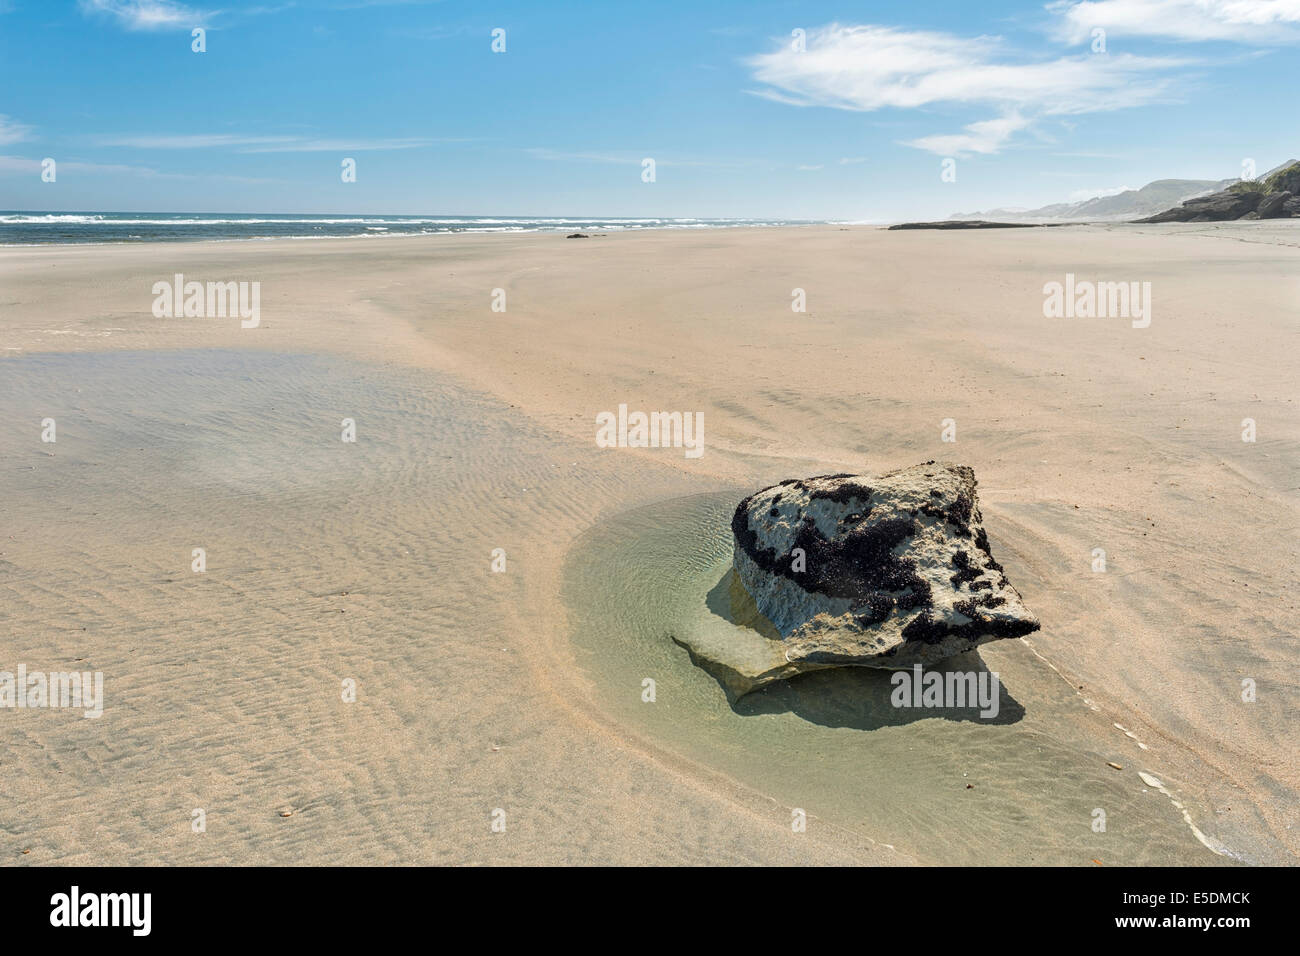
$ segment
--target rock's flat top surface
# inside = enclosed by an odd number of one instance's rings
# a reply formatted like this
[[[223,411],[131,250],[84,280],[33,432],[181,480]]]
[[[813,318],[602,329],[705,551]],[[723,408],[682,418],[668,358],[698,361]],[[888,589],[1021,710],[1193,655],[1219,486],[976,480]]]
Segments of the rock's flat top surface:
[[[806,670],[838,666],[901,668],[937,662],[996,639],[1019,637],[1040,627],[992,554],[977,500],[975,475],[970,467],[930,462],[877,477],[844,474],[783,481],[742,500],[733,516],[734,570],[738,582],[766,624],[765,654],[748,645],[734,654],[715,644],[691,649],[737,694]]]

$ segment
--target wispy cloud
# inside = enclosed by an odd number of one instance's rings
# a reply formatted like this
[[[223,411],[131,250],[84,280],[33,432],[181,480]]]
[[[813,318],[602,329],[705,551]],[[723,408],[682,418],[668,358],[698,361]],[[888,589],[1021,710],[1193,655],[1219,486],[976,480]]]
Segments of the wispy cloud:
[[[20,123],[5,115],[0,114],[0,144],[7,144],[21,141],[27,139],[33,129],[29,125]]]
[[[470,140],[454,138],[394,138],[392,139],[358,140],[333,140],[325,139],[305,140],[282,144],[272,144],[257,146],[250,146],[238,151],[248,153],[257,153],[375,151],[402,150],[426,147],[436,143],[465,142]]]
[[[651,156],[655,159],[657,167],[695,167],[718,168],[738,168],[753,164],[749,162],[683,158],[662,158],[651,153],[638,153],[624,152],[620,153],[602,152],[567,151],[541,147],[525,148],[525,153],[535,158],[550,161],[595,163],[625,165],[640,165],[646,156]]]
[[[152,167],[126,164],[105,164],[66,160],[59,160],[56,167],[60,175],[70,172],[92,175],[128,175],[169,180],[202,181],[223,181],[247,184],[267,184],[282,183],[286,180],[221,174],[196,174],[164,172]],[[0,174],[40,174],[42,161],[36,159],[0,154]]]
[[[945,156],[963,156],[971,153],[982,154],[996,154],[1010,139],[1014,133],[1028,127],[1029,120],[1014,112],[1001,117],[975,122],[965,126],[963,133],[929,136],[910,141],[904,144]]]
[[[542,147],[530,147],[523,151],[534,158],[550,161],[599,163],[604,164],[631,165],[639,165],[644,157],[629,153],[619,154],[558,150]]]
[[[399,150],[424,147],[440,142],[469,142],[464,138],[331,139],[310,138],[297,136],[252,136],[237,134],[181,134],[177,135],[117,135],[95,137],[98,146],[166,150],[207,149],[229,149],[241,153],[271,153]]]
[[[867,161],[867,157],[845,157],[838,161],[840,165],[851,165],[863,163]]]
[[[209,149],[213,148],[257,146],[294,142],[294,137],[252,137],[234,134],[182,134],[176,135],[115,136],[111,135],[99,136],[94,138],[97,145],[109,147],[124,147],[146,149]]]
[[[1083,0],[1062,0],[1047,5],[1048,10],[1059,17],[1055,32],[1067,42],[1077,43],[1089,40],[1094,29],[1100,28],[1118,35],[1155,37],[1184,41],[1225,41],[1264,46],[1276,46],[1300,42],[1300,0]]]
[[[328,8],[336,10],[347,10],[364,9],[372,7],[389,6],[417,6],[430,5],[442,2],[442,0],[341,0],[341,2],[327,4]]]
[[[467,25],[458,25],[456,26],[439,26],[416,28],[405,28],[390,31],[390,35],[406,39],[435,41],[475,35],[478,31]]]
[[[62,171],[75,171],[91,173],[125,173],[145,175],[158,175],[157,170],[129,165],[97,164],[72,161],[58,162],[58,169]],[[0,155],[0,172],[38,174],[41,170],[41,160],[5,155]]]
[[[756,79],[767,86],[755,94],[795,105],[871,111],[888,107],[914,108],[940,104],[996,104],[1057,114],[1104,111],[1150,102],[1168,93],[1168,79],[1158,74],[1189,64],[1188,60],[1117,54],[1101,57],[1087,55],[1035,61],[1006,49],[997,37],[966,38],[944,33],[909,31],[880,26],[844,26],[834,24],[808,32],[807,50],[798,53],[784,44],[778,50],[749,58]]]
[[[1087,54],[1041,59],[1009,48],[997,37],[966,37],[931,31],[910,31],[885,26],[833,24],[809,31],[805,50],[796,50],[783,40],[775,50],[747,60],[761,88],[749,92],[781,103],[857,111],[972,105],[997,109],[998,117],[970,124],[961,133],[917,139],[910,144],[931,151],[988,153],[998,151],[1016,131],[1027,127],[1038,116],[1076,114],[1118,110],[1172,98],[1174,71],[1192,64],[1188,59],[1117,54],[1098,56]]]
[[[174,0],[79,0],[79,6],[83,13],[110,17],[127,30],[144,31],[201,26],[215,14],[189,7]]]

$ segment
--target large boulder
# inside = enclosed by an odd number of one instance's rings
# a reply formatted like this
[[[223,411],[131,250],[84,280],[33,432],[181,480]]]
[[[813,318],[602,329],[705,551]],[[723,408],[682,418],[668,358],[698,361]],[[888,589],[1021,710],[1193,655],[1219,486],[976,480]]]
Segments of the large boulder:
[[[1282,210],[1284,215],[1290,217],[1300,217],[1300,196],[1294,196],[1284,202]]]
[[[992,554],[976,495],[976,479],[970,467],[931,462],[876,477],[841,474],[783,481],[742,500],[732,518],[736,580],[756,606],[769,636],[767,651],[693,647],[697,654],[723,666],[730,689],[742,693],[773,680],[825,667],[858,666],[893,669],[941,661],[993,640],[1017,637],[1036,631],[1040,626]]]

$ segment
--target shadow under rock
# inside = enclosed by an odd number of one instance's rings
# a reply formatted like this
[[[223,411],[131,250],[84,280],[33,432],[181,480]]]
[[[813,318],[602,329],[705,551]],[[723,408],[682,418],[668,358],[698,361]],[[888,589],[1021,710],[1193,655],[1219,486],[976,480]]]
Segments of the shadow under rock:
[[[743,717],[789,712],[818,725],[866,730],[905,725],[919,720],[934,719],[997,725],[1013,724],[1024,718],[1025,711],[989,669],[977,651],[970,651],[925,669],[923,675],[935,674],[942,678],[943,705],[916,705],[915,671],[846,666],[820,670],[777,681],[738,697],[726,691],[732,710]],[[708,611],[736,626],[750,628],[770,639],[781,639],[772,624],[760,611],[730,568],[705,597]],[[923,677],[922,692],[931,679]],[[956,694],[959,684],[965,694]]]

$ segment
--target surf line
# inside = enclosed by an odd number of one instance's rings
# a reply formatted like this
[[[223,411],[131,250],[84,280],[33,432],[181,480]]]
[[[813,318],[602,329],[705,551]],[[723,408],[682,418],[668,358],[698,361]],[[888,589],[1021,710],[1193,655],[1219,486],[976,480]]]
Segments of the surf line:
[[[1150,774],[1143,771],[1138,771],[1138,775],[1145,784],[1163,794],[1170,800],[1174,807],[1180,811],[1184,820],[1194,836],[1204,845],[1212,851],[1219,855],[1228,857],[1243,862],[1250,862],[1221,843],[1206,835],[1196,827],[1188,810],[1165,786],[1162,781]]]
[[[1252,862],[1202,832],[1195,824],[1188,809],[1169,791],[1159,779],[1144,771],[1137,772],[1144,783],[1166,796],[1181,813],[1186,824],[1195,838],[1214,853],[1246,863]],[[1100,707],[1081,693],[1071,681],[1049,660],[1043,655],[1026,639],[1022,637],[1019,641],[1072,688],[1075,694],[1094,712],[1100,712]],[[1112,721],[1113,726],[1135,741],[1142,750],[1149,749],[1136,735],[1118,723]]]

